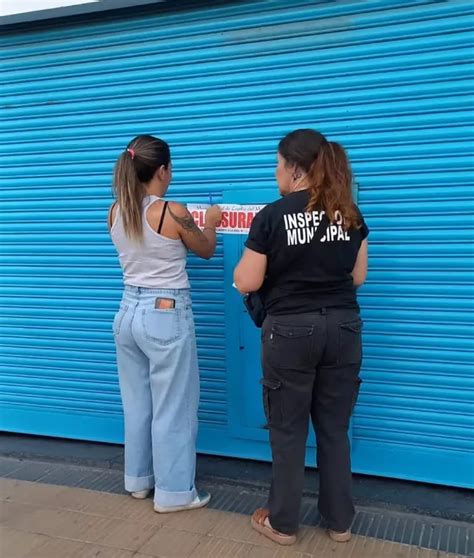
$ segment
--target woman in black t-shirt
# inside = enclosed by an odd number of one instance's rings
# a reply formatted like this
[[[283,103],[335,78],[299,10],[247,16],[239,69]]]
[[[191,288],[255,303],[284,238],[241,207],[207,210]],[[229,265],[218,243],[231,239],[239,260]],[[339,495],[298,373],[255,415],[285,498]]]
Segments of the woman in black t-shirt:
[[[235,284],[241,293],[260,292],[267,315],[262,330],[264,407],[270,433],[273,461],[272,483],[267,509],[257,509],[252,518],[253,528],[280,544],[295,543],[304,477],[305,451],[310,416],[316,433],[318,466],[320,475],[319,509],[328,526],[328,534],[334,541],[345,542],[351,538],[350,529],[354,516],[348,431],[351,413],[357,399],[362,354],[361,339],[362,324],[355,289],[364,283],[367,272],[367,243],[368,229],[352,197],[352,175],[345,151],[339,144],[327,141],[323,135],[310,129],[291,132],[279,143],[276,175],[281,199],[265,207],[254,219],[243,256],[234,273]]]

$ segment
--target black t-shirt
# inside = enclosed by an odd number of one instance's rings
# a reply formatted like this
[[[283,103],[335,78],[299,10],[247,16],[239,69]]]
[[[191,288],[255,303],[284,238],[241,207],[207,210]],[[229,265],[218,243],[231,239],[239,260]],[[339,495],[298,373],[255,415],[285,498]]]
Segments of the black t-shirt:
[[[309,191],[303,190],[288,195],[268,205],[256,215],[253,221],[246,244],[249,249],[267,256],[267,275],[261,291],[267,313],[274,315],[308,313],[329,307],[346,308],[358,308],[356,293],[351,274],[362,242],[368,235],[369,231],[361,215],[361,228],[344,230],[340,213],[336,214],[336,223],[331,224],[324,211],[305,212],[309,199]]]

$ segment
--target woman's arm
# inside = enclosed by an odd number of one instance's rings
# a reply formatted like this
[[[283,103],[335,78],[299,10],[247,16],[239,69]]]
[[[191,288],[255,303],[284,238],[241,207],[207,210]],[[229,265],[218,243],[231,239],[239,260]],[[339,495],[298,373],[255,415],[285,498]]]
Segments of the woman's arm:
[[[354,285],[357,287],[359,287],[363,285],[366,279],[368,270],[368,243],[367,239],[364,239],[361,244],[354,267],[352,273]]]
[[[216,246],[216,233],[215,229],[220,218],[220,210],[216,205],[206,213],[205,229],[201,231],[195,223],[194,219],[186,207],[176,202],[170,202],[168,206],[169,214],[178,226],[178,232],[182,240],[186,247],[198,256],[204,259],[210,259],[214,254]]]
[[[267,256],[263,254],[254,251],[250,249],[246,248],[240,261],[234,271],[234,282],[236,287],[241,294],[258,291],[263,284],[265,277],[267,266]]]

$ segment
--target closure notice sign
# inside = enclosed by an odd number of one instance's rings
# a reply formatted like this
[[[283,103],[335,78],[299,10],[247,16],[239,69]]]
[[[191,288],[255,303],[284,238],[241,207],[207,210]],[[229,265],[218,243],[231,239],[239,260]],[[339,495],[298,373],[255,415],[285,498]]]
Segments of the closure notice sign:
[[[222,210],[222,218],[217,227],[217,232],[227,234],[244,234],[248,233],[254,217],[265,205],[250,205],[228,204],[219,204]],[[193,217],[197,225],[202,229],[205,224],[205,216],[206,210],[211,206],[204,204],[187,204],[187,208]]]

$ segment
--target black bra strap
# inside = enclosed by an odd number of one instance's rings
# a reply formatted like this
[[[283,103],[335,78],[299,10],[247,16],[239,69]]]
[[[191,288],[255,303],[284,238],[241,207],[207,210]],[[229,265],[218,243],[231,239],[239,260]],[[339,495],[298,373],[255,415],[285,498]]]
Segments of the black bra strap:
[[[158,229],[157,228],[157,233],[160,234],[161,232],[164,221],[165,216],[168,204],[168,202],[165,202],[164,204]]]
[[[112,216],[114,209],[117,203],[118,202],[114,202],[112,206],[110,207],[108,215],[108,220],[109,230],[111,230],[113,225],[113,221]]]

